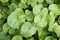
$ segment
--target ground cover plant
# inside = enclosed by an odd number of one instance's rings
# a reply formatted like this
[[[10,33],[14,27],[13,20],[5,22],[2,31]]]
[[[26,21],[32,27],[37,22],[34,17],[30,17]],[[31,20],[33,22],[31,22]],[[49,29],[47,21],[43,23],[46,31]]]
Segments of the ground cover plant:
[[[60,40],[60,0],[0,0],[0,40]]]

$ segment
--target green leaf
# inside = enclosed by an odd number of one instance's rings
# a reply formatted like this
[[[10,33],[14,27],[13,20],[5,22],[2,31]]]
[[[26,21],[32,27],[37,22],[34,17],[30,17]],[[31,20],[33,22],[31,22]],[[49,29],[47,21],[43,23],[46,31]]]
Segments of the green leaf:
[[[21,35],[25,37],[30,37],[35,34],[37,29],[35,28],[37,27],[33,26],[30,22],[25,22],[22,26],[21,31]]]
[[[0,20],[2,18],[2,14],[0,14]]]
[[[17,4],[13,3],[9,5],[8,6],[11,11],[13,11],[17,8],[18,8]]]
[[[25,10],[26,18],[27,21],[33,21],[34,17],[33,13],[30,11],[29,10]]]
[[[1,32],[0,33],[0,40],[11,40],[11,37],[7,35],[5,34],[7,33]]]
[[[25,8],[23,9],[28,8],[28,5],[24,3],[22,3],[20,2],[18,6],[20,7],[18,8]]]
[[[49,10],[54,11],[54,12],[59,10],[59,6],[56,4],[53,4],[49,5]]]
[[[8,34],[15,34],[15,29],[11,28],[10,28],[8,32],[10,33]]]
[[[54,0],[47,0],[45,1],[49,4],[53,4],[54,2]]]
[[[38,40],[44,40],[46,38],[41,38]]]
[[[40,15],[37,16],[35,16],[34,21],[35,24],[41,27],[46,27],[48,22],[47,20],[47,16],[43,16],[42,19]]]
[[[9,26],[6,22],[3,26],[3,30],[6,34],[7,33],[10,27]]]
[[[11,0],[12,3],[17,4],[21,1],[19,0]]]
[[[49,24],[49,26],[48,30],[53,32],[57,30],[55,29],[59,26],[58,25],[56,22],[54,23]]]
[[[59,38],[59,40],[60,40],[60,39]]]
[[[33,14],[35,15],[39,15],[41,12],[42,7],[43,9],[43,5],[41,4],[39,4],[33,7]]]
[[[8,15],[7,14],[8,8],[2,8],[1,15],[2,13],[2,18],[5,19],[7,19]]]
[[[16,35],[11,39],[14,40],[23,40],[21,36],[20,35]]]
[[[55,32],[57,35],[57,37],[60,37],[60,32],[59,34],[60,30],[60,26],[59,25],[55,28]]]
[[[38,3],[43,3],[45,1],[43,0],[37,0]]]
[[[24,15],[24,13],[22,9],[18,8],[15,10],[15,11],[10,14],[7,20],[8,25],[13,28],[16,29],[20,28],[20,23],[26,22],[23,20],[25,20],[22,15]],[[20,20],[20,18],[21,18],[21,19]]]
[[[6,36],[6,32],[5,34],[2,30],[0,33],[0,36]]]
[[[2,3],[6,3],[10,0],[0,0]]]
[[[44,39],[47,40],[58,40],[52,36],[48,36]]]
[[[42,16],[47,16],[48,14],[48,9],[47,8],[43,8],[40,14]]]
[[[21,3],[25,3],[23,4],[27,3],[28,0],[21,0]]]
[[[36,4],[37,6],[37,1],[35,0],[28,0],[27,3],[27,4],[32,6],[33,8]]]
[[[40,27],[39,26],[38,33],[39,39],[42,38],[44,39],[49,33],[47,31],[46,32],[44,28]]]

